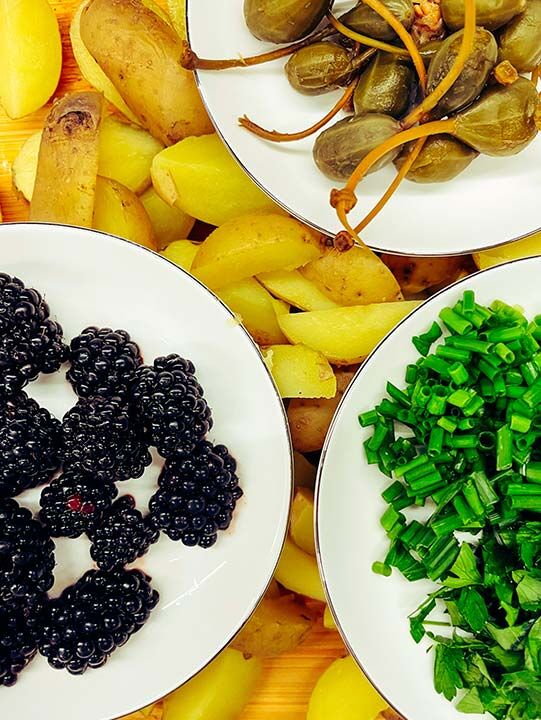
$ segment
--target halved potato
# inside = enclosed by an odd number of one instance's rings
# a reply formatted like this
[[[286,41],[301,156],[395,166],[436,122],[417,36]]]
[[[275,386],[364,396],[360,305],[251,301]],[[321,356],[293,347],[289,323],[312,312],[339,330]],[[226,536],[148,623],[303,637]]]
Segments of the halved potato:
[[[190,272],[193,261],[198,251],[198,244],[186,239],[175,241],[169,244],[160,254],[181,267],[186,271]]]
[[[326,358],[320,353],[302,345],[274,344],[262,351],[266,363],[273,376],[282,398],[315,397],[332,398],[336,392],[336,379],[332,368]]]
[[[294,592],[325,603],[325,595],[320,577],[316,559],[296,546],[292,540],[287,538],[275,575],[276,580],[286,588]]]
[[[316,555],[316,551],[314,529],[314,492],[307,488],[300,488],[296,490],[292,507],[290,525],[290,535],[295,544],[305,552],[314,556]]]
[[[165,203],[152,186],[139,197],[148,214],[152,224],[157,244],[159,249],[166,248],[171,242],[183,239],[188,237],[195,223],[195,219],[189,216],[182,211]]]
[[[113,180],[99,177],[97,182],[94,208],[93,227],[98,230],[119,236],[153,250],[157,250],[150,220],[139,198],[127,188]]]
[[[305,277],[297,270],[278,270],[273,272],[261,273],[257,278],[273,295],[287,302],[297,308],[308,311],[315,310],[320,310],[338,307],[337,303],[324,294],[316,285]]]
[[[499,246],[495,248],[478,253],[473,256],[475,262],[478,268],[482,270],[511,260],[533,256],[541,255],[541,231],[518,241]]]

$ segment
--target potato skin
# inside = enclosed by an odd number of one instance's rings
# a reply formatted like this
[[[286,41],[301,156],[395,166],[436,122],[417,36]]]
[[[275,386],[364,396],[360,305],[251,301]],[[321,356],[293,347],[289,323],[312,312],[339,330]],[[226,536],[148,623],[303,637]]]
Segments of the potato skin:
[[[183,69],[180,63],[182,51],[181,41],[173,29],[139,0],[94,0],[84,9],[81,19],[81,36],[87,48],[143,126],[166,145],[171,145],[188,136],[211,133],[213,128],[200,99],[192,73]]]
[[[391,255],[382,255],[382,260],[396,278],[405,295],[414,295],[432,287],[448,285],[455,281],[462,272],[471,272],[472,264],[470,256],[438,257],[411,257]]]

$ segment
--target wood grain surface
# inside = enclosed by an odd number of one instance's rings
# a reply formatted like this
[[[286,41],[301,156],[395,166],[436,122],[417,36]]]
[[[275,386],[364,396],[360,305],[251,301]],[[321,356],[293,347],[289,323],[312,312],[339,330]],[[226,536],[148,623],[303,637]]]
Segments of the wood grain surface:
[[[345,655],[345,650],[337,633],[324,630],[320,622],[297,652],[265,662],[265,670],[260,685],[251,703],[242,716],[242,720],[304,720],[310,695],[316,680],[335,658]],[[28,220],[28,203],[17,195],[12,186],[11,165],[21,146],[29,135],[41,128],[49,106],[35,113],[17,121],[10,120],[0,107],[0,205],[5,222]],[[59,20],[63,41],[63,66],[62,77],[54,97],[59,97],[70,91],[85,89],[89,87],[80,74],[73,57],[69,39],[69,24],[78,0],[50,0]],[[165,5],[164,0],[159,0],[161,5]]]

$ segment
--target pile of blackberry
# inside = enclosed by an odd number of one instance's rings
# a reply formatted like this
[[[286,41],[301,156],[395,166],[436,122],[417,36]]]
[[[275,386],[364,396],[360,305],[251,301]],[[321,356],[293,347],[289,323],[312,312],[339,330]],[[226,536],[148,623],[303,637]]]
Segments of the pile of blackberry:
[[[35,635],[32,629],[37,614],[36,609],[38,601],[18,598],[8,601],[0,599],[0,686],[14,686],[18,676],[35,656],[37,652],[37,643]]]

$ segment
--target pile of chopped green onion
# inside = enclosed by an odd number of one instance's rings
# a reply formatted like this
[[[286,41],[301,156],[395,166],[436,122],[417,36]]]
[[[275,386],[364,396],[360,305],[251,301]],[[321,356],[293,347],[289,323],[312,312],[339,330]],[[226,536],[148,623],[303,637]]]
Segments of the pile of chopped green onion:
[[[358,416],[361,427],[372,427],[372,435],[364,444],[367,461],[393,480],[381,494],[389,506],[380,521],[391,542],[385,561],[374,563],[373,571],[388,576],[395,567],[409,582],[427,578],[437,583],[436,589],[410,618],[411,633],[416,642],[428,635],[435,649],[435,688],[451,701],[459,694],[458,710],[469,713],[490,713],[499,720],[540,720],[541,709],[541,315],[528,322],[521,309],[497,300],[489,308],[478,304],[470,289],[455,306],[443,309],[428,331],[412,339],[421,358],[406,368],[406,389],[387,383],[387,396],[376,408]],[[430,622],[430,615],[437,608],[445,610],[446,623]],[[449,626],[448,632],[429,630],[443,624]],[[422,522],[411,509],[423,507]]]

